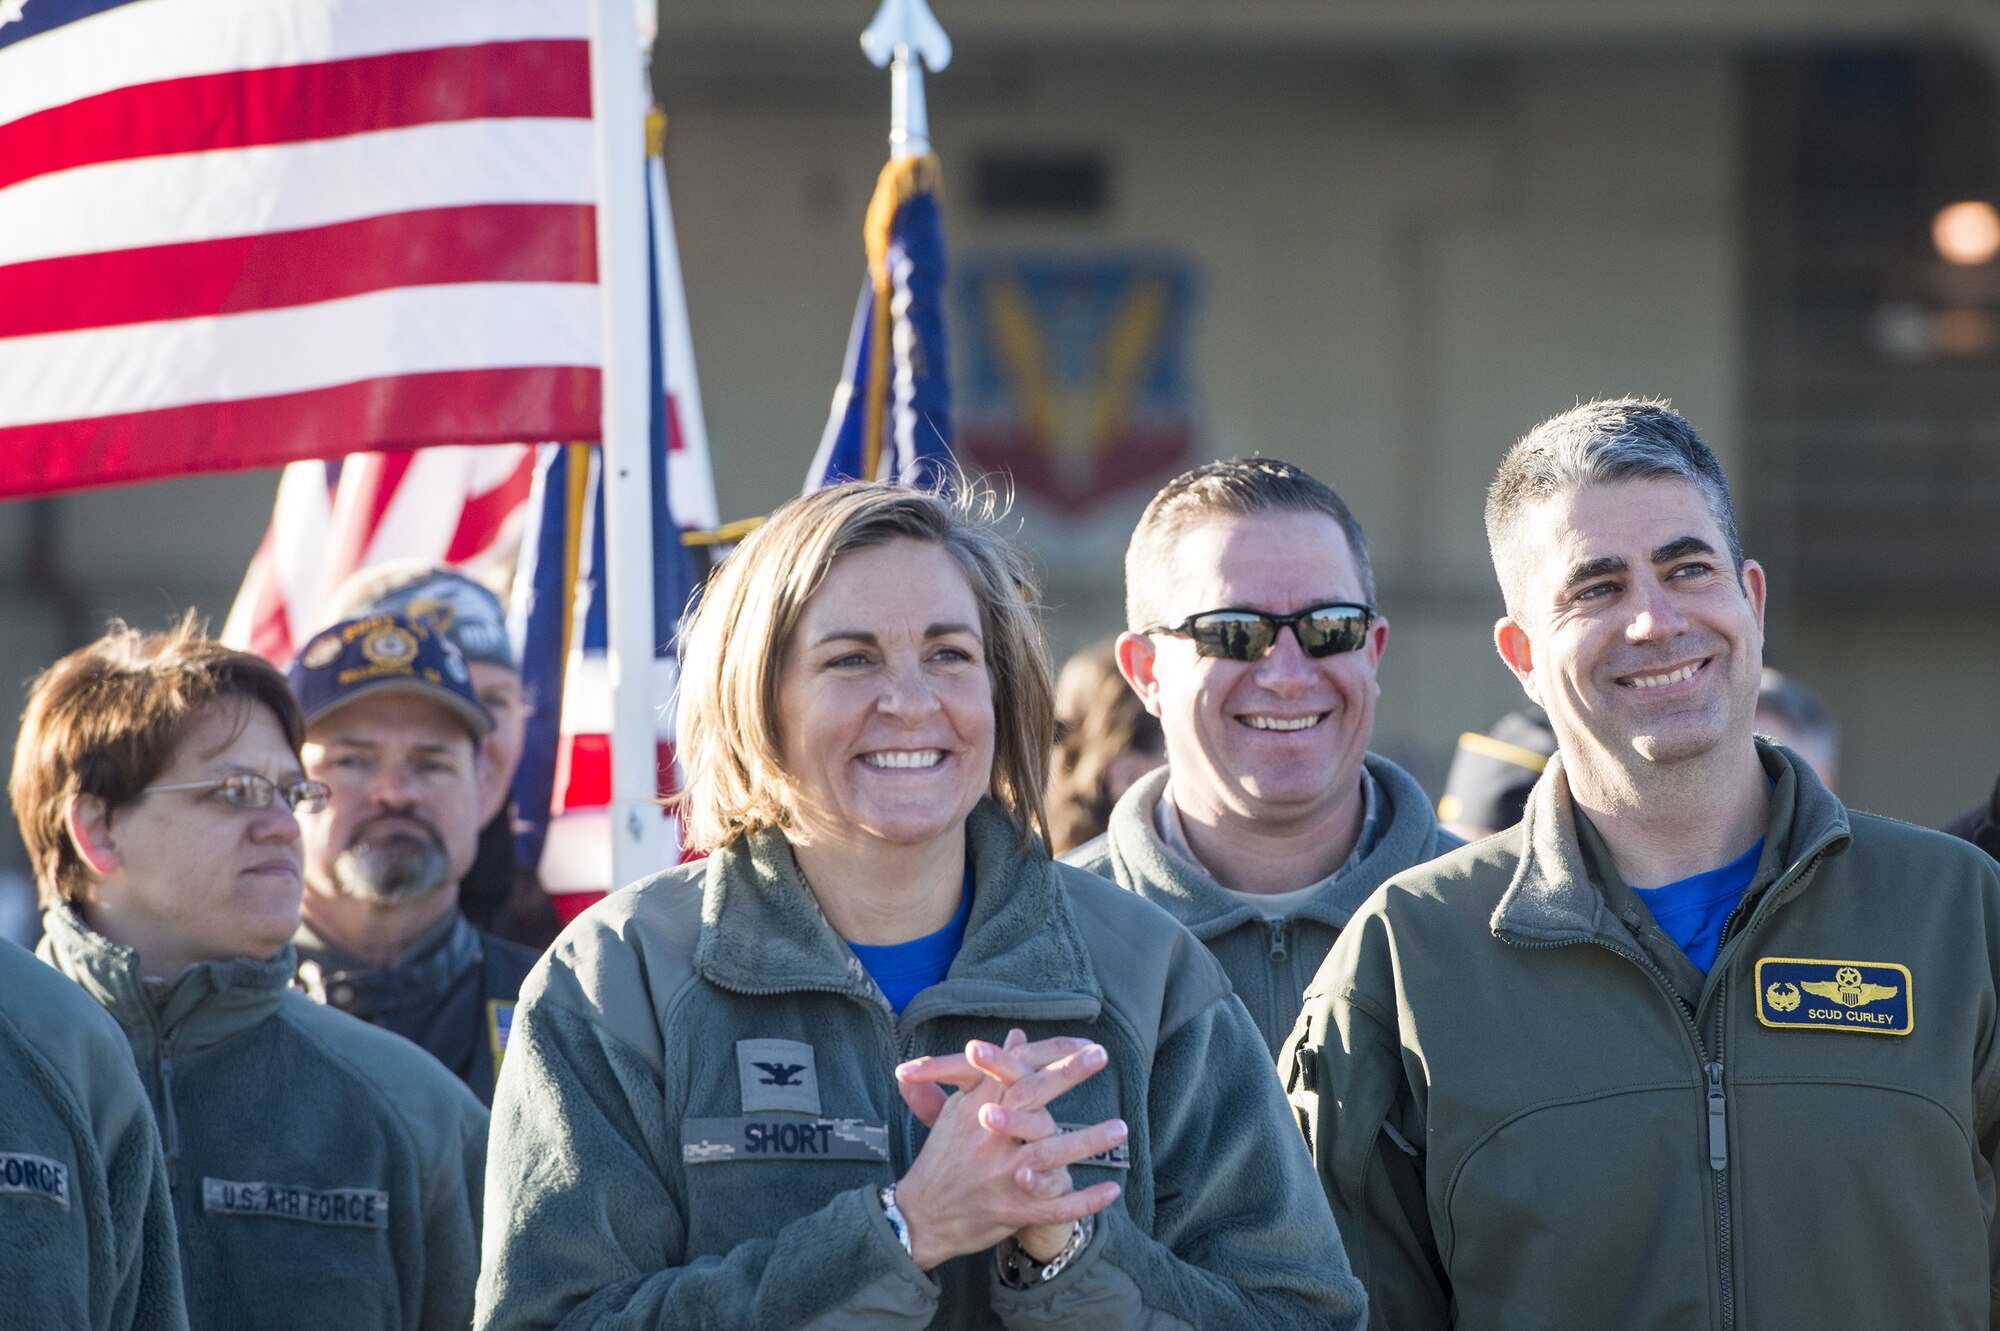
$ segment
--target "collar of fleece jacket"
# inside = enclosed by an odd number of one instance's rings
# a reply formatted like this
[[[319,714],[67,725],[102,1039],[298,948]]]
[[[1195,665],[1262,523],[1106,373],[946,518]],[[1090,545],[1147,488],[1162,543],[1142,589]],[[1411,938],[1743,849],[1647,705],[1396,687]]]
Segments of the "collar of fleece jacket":
[[[997,804],[983,799],[967,818],[967,838],[974,871],[974,897],[966,938],[947,979],[962,1000],[983,992],[1018,1009],[1060,1007],[1063,1015],[1092,1020],[1104,999],[1056,869],[1038,842],[1023,836]],[[865,973],[820,912],[781,833],[768,828],[708,858],[703,879],[702,927],[694,964],[707,979],[741,993],[767,993],[813,988],[866,995],[872,986]]]
[[[1229,894],[1200,868],[1167,849],[1154,826],[1153,812],[1171,776],[1167,768],[1159,768],[1137,781],[1115,805],[1103,843],[1111,858],[1124,863],[1124,870],[1094,864],[1088,848],[1071,854],[1070,861],[1083,863],[1121,881],[1139,882],[1199,938],[1208,940],[1260,917],[1254,907]],[[1300,906],[1292,915],[1340,928],[1381,883],[1399,872],[1459,846],[1459,840],[1440,830],[1426,794],[1415,780],[1394,763],[1371,752],[1363,761],[1389,806],[1383,817],[1384,828],[1371,851],[1325,890]]]
[[[1512,881],[1496,907],[1490,924],[1494,933],[1539,941],[1564,941],[1614,932],[1614,915],[1602,890],[1592,881],[1580,842],[1573,803],[1558,753],[1553,757],[1529,796],[1520,829],[1523,852]],[[1780,863],[1788,868],[1826,848],[1852,839],[1846,808],[1821,784],[1806,764],[1786,751],[1758,740],[1758,757],[1774,783],[1767,840],[1785,847]]]
[[[142,978],[138,953],[91,931],[68,902],[58,902],[45,913],[41,956],[78,983],[116,1018],[136,1050],[143,1055],[163,1033],[173,1031],[176,1050],[191,1054],[222,1043],[258,1024],[278,1007],[289,988],[295,964],[294,949],[288,944],[270,959],[240,958],[196,964],[171,986],[164,1004],[155,1005]]]

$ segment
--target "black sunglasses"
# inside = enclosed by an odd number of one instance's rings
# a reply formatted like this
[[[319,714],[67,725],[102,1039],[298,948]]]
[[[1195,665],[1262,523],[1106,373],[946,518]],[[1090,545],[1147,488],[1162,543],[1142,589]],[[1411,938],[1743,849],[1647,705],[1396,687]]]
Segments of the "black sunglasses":
[[[1331,603],[1280,616],[1247,609],[1222,609],[1196,614],[1176,625],[1156,624],[1141,631],[1148,634],[1160,633],[1192,639],[1199,656],[1245,661],[1259,660],[1274,647],[1280,628],[1290,626],[1306,655],[1317,658],[1355,651],[1364,645],[1375,613],[1371,607],[1353,603]]]

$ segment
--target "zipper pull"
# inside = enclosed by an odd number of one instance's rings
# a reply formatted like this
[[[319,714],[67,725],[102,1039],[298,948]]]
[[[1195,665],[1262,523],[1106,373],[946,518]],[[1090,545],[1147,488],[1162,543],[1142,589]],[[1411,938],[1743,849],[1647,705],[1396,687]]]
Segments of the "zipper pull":
[[[1269,926],[1271,938],[1269,952],[1270,960],[1274,963],[1285,960],[1287,953],[1285,934],[1287,921],[1281,919],[1270,921]]]
[[[1704,1065],[1707,1081],[1706,1097],[1708,1122],[1709,1162],[1712,1170],[1720,1172],[1727,1168],[1726,1099],[1722,1081],[1723,1068],[1720,1061],[1711,1061]]]

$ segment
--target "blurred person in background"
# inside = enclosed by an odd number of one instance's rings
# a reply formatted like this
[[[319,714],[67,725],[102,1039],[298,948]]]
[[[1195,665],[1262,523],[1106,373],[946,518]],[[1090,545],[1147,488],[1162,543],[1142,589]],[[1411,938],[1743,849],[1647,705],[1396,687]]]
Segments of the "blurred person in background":
[[[1438,805],[1439,820],[1446,830],[1469,843],[1510,827],[1520,820],[1527,797],[1555,749],[1555,737],[1544,712],[1533,707],[1504,715],[1486,732],[1465,732],[1460,735]]]
[[[170,633],[142,634],[121,626],[56,662],[33,683],[16,747],[11,799],[46,902],[41,955],[116,1017],[151,1099],[163,1142],[190,1324],[199,1331],[463,1327],[471,1313],[487,1113],[438,1062],[405,1040],[314,1003],[291,987],[302,884],[298,812],[319,806],[328,792],[302,769],[303,716],[283,677],[263,659],[204,639],[189,620]]]
[[[1823,785],[1830,791],[1837,789],[1839,746],[1839,727],[1821,698],[1798,679],[1766,666],[1762,671],[1754,723],[1756,732],[1787,746],[1808,762]]]
[[[1164,741],[1158,720],[1149,714],[1117,669],[1115,639],[1107,639],[1073,654],[1061,669],[1056,682],[1056,736],[1048,797],[1052,852],[1060,855],[1104,833],[1111,808],[1133,783],[1165,762]]]
[[[432,1054],[488,1103],[507,1045],[518,989],[540,953],[480,931],[457,908],[458,887],[474,858],[493,755],[485,744],[493,723],[472,689],[470,669],[450,640],[426,622],[384,613],[344,621],[309,638],[292,668],[290,681],[304,711],[306,772],[329,791],[320,807],[303,812],[305,898],[297,944],[299,982],[312,997],[412,1040]]]
[[[1389,624],[1378,609],[1365,537],[1345,503],[1316,477],[1277,459],[1249,458],[1210,463],[1173,479],[1149,502],[1130,540],[1125,564],[1128,631],[1117,639],[1119,669],[1164,733],[1168,765],[1133,784],[1112,811],[1106,835],[1064,857],[1164,907],[1203,941],[1221,963],[1272,1054],[1293,1027],[1304,989],[1352,912],[1388,877],[1460,844],[1439,827],[1428,796],[1401,767],[1368,751]]]
[[[982,520],[918,490],[853,484],[819,490],[780,509],[725,562],[687,628],[679,705],[688,840],[709,856],[615,893],[570,924],[526,992],[497,1101],[477,1325],[483,1328],[653,1326],[1354,1328],[1362,1302],[1261,1043],[1216,963],[1167,915],[1093,876],[1053,863],[1038,841],[1053,711],[1047,650],[1029,565]]]
[[[480,797],[481,828],[474,862],[460,883],[459,908],[478,929],[540,951],[560,931],[555,912],[532,870],[517,868],[511,793],[523,753],[527,725],[536,703],[527,697],[501,599],[484,584],[449,566],[422,560],[397,560],[365,568],[350,576],[332,595],[328,618],[342,620],[383,613],[402,614],[446,636],[466,660],[474,692],[493,722],[484,739]]]

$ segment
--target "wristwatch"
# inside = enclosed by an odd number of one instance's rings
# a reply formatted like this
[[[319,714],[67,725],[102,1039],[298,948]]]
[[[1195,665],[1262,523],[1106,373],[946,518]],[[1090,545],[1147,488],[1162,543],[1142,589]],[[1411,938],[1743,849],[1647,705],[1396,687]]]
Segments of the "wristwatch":
[[[895,1201],[895,1184],[879,1188],[877,1195],[885,1216],[896,1237],[907,1254],[912,1254],[911,1241],[907,1223]]]
[[[1087,1216],[1075,1222],[1069,1239],[1058,1253],[1046,1263],[1036,1259],[1011,1238],[995,1250],[998,1272],[1003,1285],[1015,1289],[1026,1289],[1053,1279],[1087,1246],[1094,1232],[1094,1216]]]

